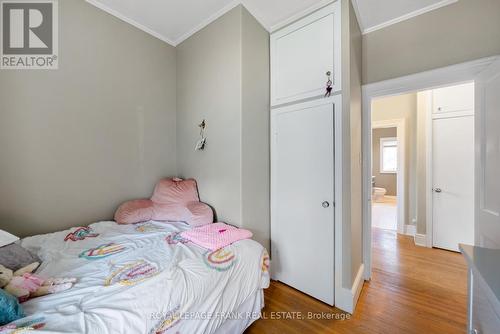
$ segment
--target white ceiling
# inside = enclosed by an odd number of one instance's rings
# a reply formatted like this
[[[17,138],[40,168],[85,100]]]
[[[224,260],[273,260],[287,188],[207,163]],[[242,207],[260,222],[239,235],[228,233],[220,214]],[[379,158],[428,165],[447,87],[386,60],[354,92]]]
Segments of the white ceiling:
[[[237,5],[242,3],[265,28],[270,30],[276,25],[305,10],[315,10],[331,1],[325,0],[86,0],[91,4],[175,46]]]
[[[296,19],[305,13],[315,10],[327,4],[333,0],[86,0],[91,4],[141,29],[174,46],[178,44],[225,13],[239,4],[243,4],[262,25],[269,31],[279,28]],[[354,4],[362,29],[365,33],[422,13],[459,0],[353,0]]]

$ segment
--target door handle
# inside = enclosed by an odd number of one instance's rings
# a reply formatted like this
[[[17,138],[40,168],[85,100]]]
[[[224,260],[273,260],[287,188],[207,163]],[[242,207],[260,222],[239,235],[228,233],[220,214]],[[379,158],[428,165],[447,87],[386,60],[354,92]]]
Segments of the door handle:
[[[433,192],[440,193],[442,192],[442,189],[440,188],[434,188],[433,190],[435,191]]]
[[[331,204],[327,201],[325,201],[322,203],[322,207],[324,208],[328,208],[330,205]]]

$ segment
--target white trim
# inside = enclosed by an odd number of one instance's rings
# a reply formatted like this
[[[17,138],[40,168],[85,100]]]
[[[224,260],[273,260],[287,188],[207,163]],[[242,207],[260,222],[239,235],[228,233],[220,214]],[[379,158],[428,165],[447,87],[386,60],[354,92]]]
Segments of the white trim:
[[[387,27],[396,24],[413,18],[418,16],[429,12],[449,5],[458,2],[458,0],[444,0],[439,2],[425,7],[414,11],[396,18],[390,20],[380,24],[367,28],[363,30],[363,34],[367,34]]]
[[[465,111],[458,111],[442,113],[437,113],[432,114],[432,120],[439,119],[454,118],[463,117],[474,116],[474,110],[467,110]]]
[[[432,189],[433,185],[432,152],[433,133],[432,128],[433,125],[432,120],[433,97],[432,90],[429,90],[424,93],[427,95],[426,100],[427,104],[425,112],[426,125],[425,134],[426,132],[425,145],[425,150],[426,162],[425,166],[426,170],[425,187],[426,216],[426,233],[428,237],[425,244],[421,245],[432,249],[433,243],[433,219],[432,214],[433,208],[433,198]]]
[[[198,24],[175,40],[175,47],[181,43],[204,28],[224,15],[239,5],[242,5],[262,26],[266,30],[269,32],[270,30],[269,26],[265,24],[263,19],[261,15],[257,14],[257,12],[249,2],[248,0],[235,0],[230,3]]]
[[[378,97],[395,95],[431,89],[435,88],[474,80],[476,76],[500,57],[495,56],[423,72],[385,81],[369,84],[363,86],[362,124],[363,136],[363,225],[363,262],[365,266],[365,280],[371,279],[371,167],[371,103],[372,99]]]
[[[416,225],[405,225],[405,234],[409,236],[415,236],[416,234]]]
[[[273,33],[293,23],[322,8],[332,3],[341,0],[322,0],[317,3],[305,9],[298,12],[290,17],[270,26],[269,31]]]
[[[372,129],[397,127],[398,154],[397,186],[397,232],[404,235],[406,222],[405,220],[406,212],[405,202],[406,204],[406,179],[407,181],[406,172],[406,123],[405,119],[393,119],[389,120],[372,121]],[[369,150],[373,150],[371,146]],[[370,190],[371,188],[371,182],[370,184]]]
[[[335,162],[335,227],[335,233],[334,240],[335,244],[334,248],[335,256],[335,305],[337,305],[340,298],[342,298],[342,288],[343,271],[342,267],[343,261],[343,199],[343,160],[342,156],[343,152],[343,114],[342,95],[334,96],[338,108],[335,109],[335,152],[334,156]]]
[[[241,4],[241,1],[233,1],[205,19],[201,22],[190,29],[175,40],[174,47],[180,44],[184,41],[216,20],[236,7]]]
[[[108,13],[108,14],[112,15],[121,20],[159,39],[164,42],[170,44],[168,45],[176,46],[176,42],[151,29],[122,14],[115,10],[101,3],[97,0],[86,0],[86,2]]]
[[[336,297],[335,306],[340,309],[351,314],[354,312],[358,300],[364,284],[364,277],[363,277],[365,269],[362,263],[359,268],[356,276],[352,286],[350,289],[348,288],[341,287],[338,292],[336,288]]]
[[[334,271],[334,304],[337,305],[337,301],[345,301],[345,296],[343,293],[344,289],[342,286],[342,246],[343,242],[342,238],[343,206],[342,195],[343,191],[342,166],[342,134],[343,136],[342,125],[343,121],[342,114],[342,95],[335,95],[328,98],[308,101],[271,110],[271,124],[270,128],[271,148],[271,221],[275,219],[274,216],[276,211],[274,207],[273,192],[275,177],[272,176],[276,173],[273,162],[274,139],[274,115],[278,113],[287,112],[329,104],[334,104],[334,136],[335,140],[334,147],[334,180],[335,184],[334,195],[334,205],[335,209],[334,220]],[[272,239],[272,224],[271,226],[271,241]],[[271,257],[273,253],[271,245]]]
[[[363,33],[365,29],[364,30],[364,25],[361,18],[362,18],[361,15],[359,8],[358,0],[352,0],[352,5],[354,9],[355,14],[358,22],[359,27],[362,33]]]
[[[423,247],[427,247],[427,236],[424,234],[415,234],[414,240],[415,244],[415,245]]]

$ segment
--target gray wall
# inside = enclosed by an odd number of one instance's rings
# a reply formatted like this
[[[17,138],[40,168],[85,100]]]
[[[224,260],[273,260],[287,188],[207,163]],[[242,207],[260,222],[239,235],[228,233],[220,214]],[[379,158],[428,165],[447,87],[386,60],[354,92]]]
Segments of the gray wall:
[[[178,169],[184,177],[194,177],[198,182],[201,199],[214,207],[220,221],[241,224],[241,188],[240,181],[241,117],[241,8],[237,7],[192,36],[177,47],[177,153]],[[204,119],[207,123],[207,148],[203,151],[194,151],[194,145],[199,136],[198,124]]]
[[[397,137],[397,128],[393,127],[394,128],[380,128],[372,130],[372,175],[375,176],[375,186],[378,187],[384,188],[388,191],[386,195],[393,196],[397,195],[397,173],[380,173],[380,138]]]
[[[363,39],[363,82],[366,84],[454,64],[489,56],[500,54],[500,0],[461,0],[456,3],[365,35]]]
[[[238,6],[182,43],[177,48],[178,73],[177,90],[177,153],[178,169],[184,177],[195,177],[198,181],[201,199],[215,208],[218,220],[250,229],[254,234],[255,239],[269,249],[269,78],[269,35],[247,11],[244,7]],[[208,144],[206,150],[194,152],[193,148],[199,132],[197,125],[202,119],[206,119]]]
[[[342,96],[343,106],[342,110],[343,126],[343,210],[342,235],[343,243],[342,255],[343,261],[342,266],[343,270],[342,287],[350,289],[362,263],[363,246],[362,241],[362,177],[361,154],[361,103],[362,37],[353,7],[350,0],[342,0],[342,31],[347,33],[342,33]]]
[[[416,179],[417,205],[417,211],[416,215],[417,223],[417,233],[422,234],[426,234],[426,218],[427,182],[426,178],[427,170],[427,130],[428,124],[427,116],[432,112],[430,104],[432,98],[430,90],[426,92],[421,92],[417,93],[417,157],[416,168],[417,172]]]
[[[270,65],[269,34],[243,6],[242,12],[242,139],[241,171],[242,175],[242,226],[251,229],[254,234],[254,239],[260,242],[268,249],[270,241],[270,127],[269,121],[270,99]]]
[[[21,236],[54,231],[99,220],[111,219],[118,204],[131,198],[149,197],[155,182],[161,177],[175,175],[176,119],[176,58],[175,49],[153,37],[80,0],[59,0],[60,50],[59,71],[24,71],[18,70],[0,71],[0,227]]]

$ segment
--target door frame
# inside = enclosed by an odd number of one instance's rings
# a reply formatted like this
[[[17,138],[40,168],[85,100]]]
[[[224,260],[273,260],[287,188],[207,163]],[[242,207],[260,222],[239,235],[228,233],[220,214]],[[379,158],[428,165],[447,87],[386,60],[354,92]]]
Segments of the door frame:
[[[379,97],[399,95],[414,92],[434,89],[436,88],[474,81],[479,74],[498,59],[500,59],[500,56],[493,56],[459,64],[436,69],[388,80],[364,85],[362,88],[363,102],[362,111],[362,140],[363,148],[362,153],[363,157],[362,162],[363,166],[363,197],[362,201],[363,217],[363,250],[364,276],[365,280],[371,280],[372,263],[371,259],[372,251],[371,228],[371,195],[372,191],[371,180],[371,111],[372,113],[371,103],[373,99]],[[475,117],[480,117],[481,110],[476,110]],[[428,245],[428,239],[424,241]],[[481,163],[479,160],[475,163]]]
[[[272,222],[275,218],[275,203],[273,190],[275,186],[274,182],[276,173],[274,160],[275,140],[275,115],[281,113],[330,104],[334,105],[334,170],[331,172],[334,173],[334,222],[334,252],[333,256],[334,262],[334,291],[334,306],[341,307],[353,302],[346,295],[345,289],[342,285],[342,251],[343,239],[342,241],[343,203],[342,199],[343,191],[343,181],[342,177],[343,173],[342,158],[343,147],[342,112],[342,95],[335,95],[328,98],[310,101],[277,108],[271,109],[271,124],[270,128],[271,150],[271,187],[270,191],[271,197],[271,241],[272,239]],[[271,266],[271,277],[275,277],[273,271],[273,266]],[[271,261],[272,259],[272,242],[271,244]]]
[[[405,234],[406,195],[406,178],[407,180],[406,171],[406,123],[405,119],[393,119],[389,120],[372,121],[372,129],[388,128],[397,127],[398,156],[398,164],[396,177],[397,181],[397,232],[401,234]]]

